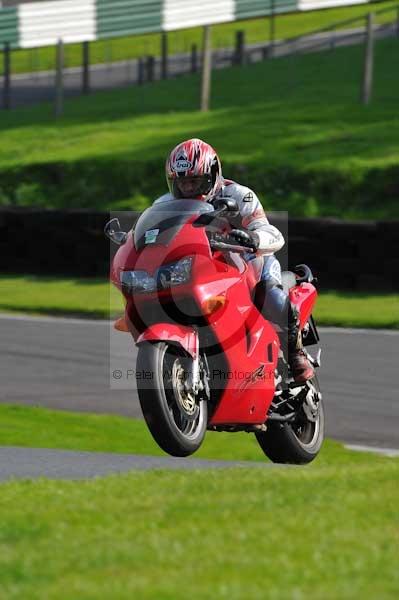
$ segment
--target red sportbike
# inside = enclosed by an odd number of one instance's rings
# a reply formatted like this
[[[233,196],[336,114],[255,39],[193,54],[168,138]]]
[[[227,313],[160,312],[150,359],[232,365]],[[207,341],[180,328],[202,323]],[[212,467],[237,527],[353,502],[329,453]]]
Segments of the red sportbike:
[[[196,200],[180,200],[156,203],[139,217],[133,232],[123,233],[116,218],[106,224],[105,233],[120,246],[111,266],[111,280],[122,292],[126,301],[125,317],[118,321],[117,328],[130,331],[138,347],[136,377],[139,400],[146,423],[155,440],[164,451],[175,456],[187,456],[199,449],[207,430],[236,432],[241,431],[253,432],[265,454],[274,462],[291,463],[308,463],[318,454],[324,438],[324,415],[322,398],[317,377],[300,385],[294,382],[275,327],[254,303],[255,291],[263,258],[248,259],[249,248],[239,246],[229,237],[230,223],[238,208],[230,198],[214,205]],[[283,272],[283,284],[299,311],[304,345],[317,344],[318,336],[312,313],[317,297],[310,268],[300,265],[295,272]],[[316,358],[309,357],[315,367],[319,366],[320,350]]]

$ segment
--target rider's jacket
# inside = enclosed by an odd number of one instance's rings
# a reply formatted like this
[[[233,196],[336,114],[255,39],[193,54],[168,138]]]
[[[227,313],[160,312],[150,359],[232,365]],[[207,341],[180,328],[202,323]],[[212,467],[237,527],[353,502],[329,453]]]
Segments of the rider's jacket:
[[[259,238],[258,254],[267,256],[273,254],[282,248],[285,242],[283,236],[279,230],[269,223],[259,199],[255,193],[249,188],[230,180],[224,179],[222,187],[215,198],[226,197],[234,199],[238,204],[239,214],[231,219],[233,226],[256,233]],[[155,203],[167,202],[174,199],[172,194],[168,193],[155,200]]]

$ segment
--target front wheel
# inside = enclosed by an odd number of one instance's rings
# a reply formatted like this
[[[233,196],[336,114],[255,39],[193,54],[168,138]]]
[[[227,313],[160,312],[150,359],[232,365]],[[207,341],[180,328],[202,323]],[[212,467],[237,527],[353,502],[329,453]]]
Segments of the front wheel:
[[[311,413],[309,407],[301,407],[298,411],[295,421],[288,423],[271,422],[266,432],[260,432],[255,434],[258,442],[266,456],[275,463],[304,464],[311,462],[318,454],[324,440],[324,426],[325,420],[323,402],[321,398],[319,383],[316,375],[310,382],[314,391],[316,409]]]
[[[186,388],[187,367],[192,359],[186,354],[182,348],[162,342],[153,343],[145,342],[139,346],[137,361],[137,374],[146,374],[147,379],[141,379],[137,376],[137,384],[139,400],[145,421],[153,437],[159,446],[170,455],[180,457],[187,456],[195,452],[200,446],[204,438],[207,427],[207,401],[197,399]]]

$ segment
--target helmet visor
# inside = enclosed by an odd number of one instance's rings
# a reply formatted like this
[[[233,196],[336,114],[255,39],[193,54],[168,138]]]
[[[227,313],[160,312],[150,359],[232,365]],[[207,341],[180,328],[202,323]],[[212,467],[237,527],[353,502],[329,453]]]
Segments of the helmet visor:
[[[210,175],[201,175],[203,176],[183,177],[177,177],[174,181],[174,185],[176,193],[177,191],[176,197],[189,198],[195,198],[199,196],[207,195],[211,191],[212,187],[212,179]]]

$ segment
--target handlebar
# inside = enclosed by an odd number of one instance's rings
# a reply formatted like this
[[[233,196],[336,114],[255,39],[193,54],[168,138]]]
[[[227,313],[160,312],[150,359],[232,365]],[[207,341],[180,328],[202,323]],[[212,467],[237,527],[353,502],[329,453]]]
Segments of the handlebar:
[[[219,250],[230,251],[240,253],[248,253],[252,254],[256,251],[252,248],[237,245],[229,244],[228,243],[214,240],[210,240],[210,245],[212,249]]]

